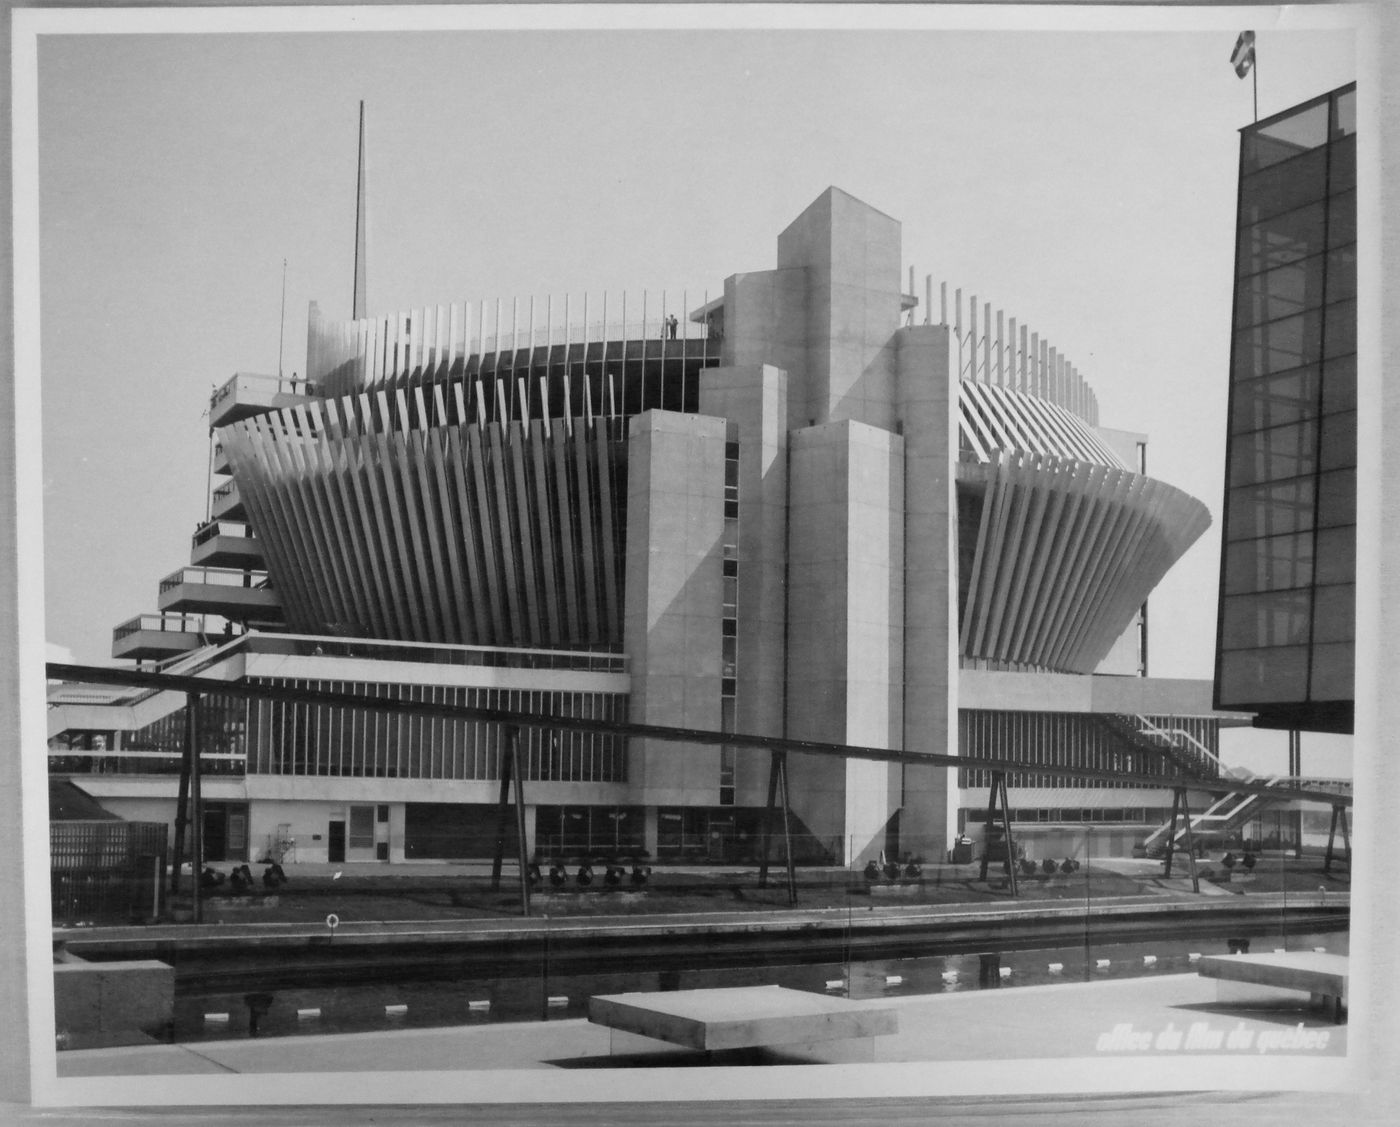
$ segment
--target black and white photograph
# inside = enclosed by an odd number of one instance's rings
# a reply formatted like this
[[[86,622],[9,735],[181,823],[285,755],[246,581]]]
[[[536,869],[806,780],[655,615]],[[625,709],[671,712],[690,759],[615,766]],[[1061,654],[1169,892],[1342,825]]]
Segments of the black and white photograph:
[[[6,765],[11,1106],[22,1120],[249,1123],[474,1122],[914,1122],[963,1117],[1063,1122],[1379,1123],[1395,1033],[1393,750],[1384,473],[1381,17],[1373,5],[548,4],[10,8],[13,375],[7,401]]]

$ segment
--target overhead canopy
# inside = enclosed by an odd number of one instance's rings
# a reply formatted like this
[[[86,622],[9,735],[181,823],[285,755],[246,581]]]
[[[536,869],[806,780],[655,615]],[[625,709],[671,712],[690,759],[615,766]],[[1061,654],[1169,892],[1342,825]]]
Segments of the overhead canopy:
[[[49,781],[49,817],[51,822],[66,821],[123,821],[120,817],[103,808],[97,800],[68,779],[52,777]]]

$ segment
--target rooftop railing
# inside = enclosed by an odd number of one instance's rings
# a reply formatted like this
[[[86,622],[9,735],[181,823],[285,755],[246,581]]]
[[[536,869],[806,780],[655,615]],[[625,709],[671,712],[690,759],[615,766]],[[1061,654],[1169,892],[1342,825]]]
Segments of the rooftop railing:
[[[120,624],[113,629],[114,642],[139,632],[205,633],[207,625],[207,616],[201,615],[148,613],[139,615]]]
[[[536,298],[455,303],[429,306],[356,321],[324,320],[313,303],[309,328],[308,375],[322,385],[319,392],[335,397],[346,390],[428,373],[450,373],[491,356],[529,350],[617,343],[654,343],[657,356],[717,357],[724,310],[705,299],[697,309],[686,292],[631,293]]]
[[[313,396],[318,393],[313,381],[303,378],[265,375],[252,373],[237,373],[212,392],[210,400],[211,413],[215,411],[241,387],[265,395],[281,394],[303,396]]]
[[[628,669],[628,656],[614,651],[531,649],[426,643],[313,635],[251,633],[241,640],[247,653],[339,657],[470,666],[623,673]]]
[[[163,593],[181,585],[192,584],[243,587],[255,589],[266,585],[267,578],[266,573],[207,567],[185,567],[163,578],[158,589]]]
[[[200,526],[193,535],[192,541],[194,545],[200,545],[213,539],[221,537],[242,538],[252,538],[253,534],[249,526],[244,522],[225,520],[213,520]],[[222,489],[214,494],[218,496]]]

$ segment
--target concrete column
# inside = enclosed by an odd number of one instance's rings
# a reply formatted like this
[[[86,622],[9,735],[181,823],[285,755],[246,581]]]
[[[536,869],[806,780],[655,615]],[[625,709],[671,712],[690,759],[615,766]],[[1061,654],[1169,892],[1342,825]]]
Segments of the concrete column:
[[[722,594],[721,577],[725,435],[725,420],[652,410],[631,419],[629,440],[624,638],[631,674],[630,716],[635,722],[717,730],[720,726],[720,679]],[[717,803],[719,782],[719,748],[634,739],[629,749],[629,801],[650,805]]]
[[[747,734],[782,736],[784,715],[787,501],[787,372],[765,365],[708,369],[701,374],[700,407],[702,414],[725,417],[739,437],[738,687],[735,730]],[[766,801],[769,761],[766,755],[740,751],[736,764],[736,804],[761,805]]]
[[[644,810],[644,848],[653,860],[657,855],[658,841],[658,826],[659,822],[657,808],[653,806],[646,806]]]
[[[904,499],[904,439],[888,431],[847,420],[790,434],[788,734],[793,737],[885,748],[899,747],[903,735]],[[833,846],[840,862],[861,862],[884,848],[884,829],[899,805],[899,770],[889,764],[796,755],[789,761],[794,808],[813,833]]]
[[[888,345],[900,322],[901,300],[900,274],[901,228],[899,222],[836,188],[829,188],[778,236],[778,271],[803,270],[806,281],[804,416],[792,422],[794,428],[846,417],[893,430],[894,354]]]
[[[898,333],[899,408],[904,431],[905,531],[905,697],[903,747],[910,751],[957,753],[957,602],[958,586],[954,470],[958,455],[957,380],[949,368],[950,344],[947,326],[914,326]],[[901,849],[933,859],[942,856],[957,831],[958,791],[952,770],[940,767],[905,766],[900,827]]]

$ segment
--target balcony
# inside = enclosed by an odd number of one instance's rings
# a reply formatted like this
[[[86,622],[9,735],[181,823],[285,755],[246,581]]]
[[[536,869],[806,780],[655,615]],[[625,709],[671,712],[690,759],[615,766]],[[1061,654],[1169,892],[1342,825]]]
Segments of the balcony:
[[[198,567],[253,569],[261,568],[264,560],[260,544],[247,524],[229,520],[211,520],[199,528],[192,537],[191,550],[191,564]]]
[[[115,659],[150,660],[167,658],[197,649],[204,644],[205,618],[200,615],[162,614],[142,614],[114,627],[111,656]]]
[[[308,380],[237,372],[230,380],[212,393],[210,403],[210,426],[217,428],[254,415],[303,403],[317,394],[316,386]]]
[[[214,474],[227,475],[231,472],[224,446],[221,442],[215,442],[211,456],[211,469]]]
[[[163,612],[216,614],[236,621],[279,619],[281,614],[280,600],[275,592],[266,586],[266,577],[264,573],[206,567],[189,567],[178,571],[161,580],[158,607]]]
[[[241,520],[246,514],[241,497],[234,483],[229,481],[214,491],[211,509],[211,517],[215,520]]]

